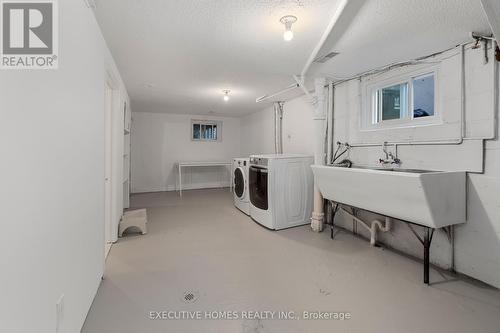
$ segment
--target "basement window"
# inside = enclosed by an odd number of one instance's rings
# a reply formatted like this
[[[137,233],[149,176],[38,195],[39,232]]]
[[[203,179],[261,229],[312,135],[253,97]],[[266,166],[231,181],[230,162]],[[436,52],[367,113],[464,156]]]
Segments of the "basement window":
[[[210,141],[214,142],[221,141],[222,122],[215,121],[197,120],[192,120],[192,124],[191,139],[194,141]]]
[[[367,85],[365,99],[370,99],[370,102],[365,103],[364,118],[365,129],[373,129],[403,127],[410,127],[433,124],[439,121],[436,108],[436,86],[435,82],[437,77],[436,71],[421,74],[401,76]]]

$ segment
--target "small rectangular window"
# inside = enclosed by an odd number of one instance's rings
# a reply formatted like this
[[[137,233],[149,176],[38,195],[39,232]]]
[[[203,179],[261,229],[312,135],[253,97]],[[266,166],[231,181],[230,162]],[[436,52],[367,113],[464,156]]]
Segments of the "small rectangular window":
[[[412,126],[426,124],[431,124],[438,121],[435,108],[436,90],[435,84],[436,76],[435,72],[416,76],[414,75],[400,76],[384,84],[373,84],[369,87],[367,92],[371,95],[372,100],[371,107],[365,108],[368,113],[364,116],[366,127],[371,128],[383,127],[383,128]]]
[[[220,134],[220,129],[222,125],[222,122],[202,121],[192,120],[192,141],[221,141]]]

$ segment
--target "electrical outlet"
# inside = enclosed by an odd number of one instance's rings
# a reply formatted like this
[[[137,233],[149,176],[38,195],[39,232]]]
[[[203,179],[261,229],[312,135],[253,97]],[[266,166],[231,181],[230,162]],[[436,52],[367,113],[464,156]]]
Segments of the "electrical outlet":
[[[56,302],[56,333],[59,333],[62,321],[64,317],[64,294],[61,294],[61,295],[57,301]]]

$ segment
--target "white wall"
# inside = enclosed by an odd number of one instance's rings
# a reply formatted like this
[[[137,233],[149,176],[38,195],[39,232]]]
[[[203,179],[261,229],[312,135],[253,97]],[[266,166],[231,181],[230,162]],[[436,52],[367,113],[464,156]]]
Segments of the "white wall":
[[[132,192],[137,193],[141,192],[170,191],[178,188],[177,179],[178,172],[175,163],[179,161],[231,160],[235,157],[244,157],[253,154],[274,153],[274,115],[272,106],[260,111],[241,118],[224,117],[210,117],[204,116],[138,112],[133,112],[132,145]],[[284,152],[291,153],[313,154],[313,134],[312,106],[303,96],[285,103],[283,125],[283,144]],[[229,179],[227,171],[220,168],[206,168],[196,169],[183,169],[183,187],[191,189],[227,186]],[[223,121],[222,142],[195,142],[190,139],[191,128],[191,119],[208,119]]]
[[[258,112],[245,116],[241,118],[241,156],[248,156],[252,154],[261,154],[274,153],[274,117],[273,108],[271,107]]]
[[[495,72],[492,61],[484,66],[482,62],[482,51],[466,51],[465,59],[466,70],[466,137],[470,138],[460,145],[398,147],[398,153],[406,168],[417,168],[443,170],[465,170],[477,172],[468,174],[468,222],[456,228],[455,258],[457,271],[496,286],[500,288],[500,208],[498,197],[500,190],[500,143],[498,139],[499,126],[497,122],[499,110],[494,104],[494,95],[500,92],[494,88]],[[361,85],[359,80],[353,80],[336,87],[335,98],[334,141],[364,143],[390,141],[394,139],[401,140],[412,137],[410,133],[401,130],[376,133],[369,136],[359,133],[359,124],[361,105]],[[312,107],[306,100],[304,96],[285,103],[284,128],[284,152],[313,153],[313,140]],[[243,151],[247,155],[253,153],[270,153],[274,152],[273,133],[273,111],[272,107],[242,118],[242,136],[248,141],[242,141]],[[459,81],[460,62],[456,55],[445,60],[440,72],[442,101],[452,118],[457,116],[452,112],[460,112],[460,85]],[[387,234],[380,233],[380,241],[392,247],[417,257],[422,257],[422,246],[407,227],[401,223],[395,223],[392,231]],[[431,250],[431,262],[445,268],[451,267],[451,249],[445,234],[436,231]],[[358,164],[375,165],[378,158],[382,157],[381,146],[372,148],[354,148],[348,157]],[[337,224],[348,229],[352,229],[352,221],[339,216],[335,219]],[[364,218],[371,219],[373,214],[361,213]],[[488,138],[496,135],[496,139],[483,142],[482,138]],[[436,126],[436,138],[443,135]],[[358,228],[358,232],[369,236],[363,228]]]
[[[229,117],[212,117],[193,115],[185,115],[157,113],[133,112],[132,135],[131,139],[132,145],[132,193],[140,192],[169,191],[177,189],[177,171],[176,162],[181,161],[231,161],[235,157],[239,157],[241,153],[240,134],[240,119]],[[201,168],[183,168],[183,188],[190,189],[229,186],[230,169],[226,169],[219,167]],[[191,119],[208,119],[222,122],[222,142],[199,142],[191,140]]]
[[[60,20],[60,46],[59,69],[51,71],[3,71],[0,75],[0,111],[2,127],[0,139],[2,185],[0,191],[2,234],[0,245],[1,271],[0,332],[56,332],[56,301],[64,293],[63,316],[59,332],[79,332],[103,275],[104,217],[104,89],[106,71],[111,70],[119,78],[92,12],[81,0],[59,0]],[[124,87],[120,82],[121,96],[125,97]]]
[[[306,97],[299,97],[284,103],[283,127],[283,149],[284,153],[292,153],[313,155],[314,151],[313,142],[314,138],[313,133],[314,126],[312,117],[314,109]],[[248,156],[252,154],[259,154],[274,153],[274,113],[272,106],[263,110],[241,118],[242,156]]]
[[[482,138],[488,138],[498,133],[498,122],[493,118],[498,117],[498,104],[495,108],[494,96],[499,93],[494,84],[496,72],[492,60],[484,66],[481,50],[467,51],[465,55],[466,115],[466,139],[462,145],[420,146],[398,146],[398,154],[403,162],[403,167],[439,170],[462,170],[473,171],[468,178],[468,222],[456,228],[456,246],[455,250],[456,270],[460,272],[500,288],[500,208],[498,197],[500,190],[500,145],[498,139],[486,140],[484,145]],[[359,80],[353,80],[336,87],[335,96],[335,118],[334,141],[362,142],[377,142],[399,140],[405,136],[410,137],[417,132],[411,129],[394,131],[381,131],[372,133],[368,136],[359,132],[358,119],[360,118],[361,92]],[[459,80],[460,66],[459,56],[448,54],[442,64],[440,76],[441,95],[439,103],[448,110],[449,115],[456,118],[460,111],[460,107],[454,107],[460,99],[460,84]],[[387,234],[380,233],[380,240],[392,247],[418,257],[422,257],[422,246],[406,226],[401,223],[396,223],[393,230]],[[431,261],[439,266],[449,268],[451,261],[451,248],[446,236],[441,232],[436,232],[431,249]],[[383,157],[381,147],[352,148],[349,158],[356,164],[376,165],[378,158]],[[336,223],[348,229],[352,229],[352,221],[338,216]],[[431,136],[440,137],[442,126],[428,127],[425,132],[435,131]],[[368,219],[374,216],[365,213],[361,215]],[[357,231],[368,236],[361,227]]]

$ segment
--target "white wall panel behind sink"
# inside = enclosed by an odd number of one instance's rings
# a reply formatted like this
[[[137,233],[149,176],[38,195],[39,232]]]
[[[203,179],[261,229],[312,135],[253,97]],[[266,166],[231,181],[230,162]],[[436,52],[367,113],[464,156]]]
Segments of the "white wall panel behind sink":
[[[324,197],[330,200],[370,211],[402,220],[434,228],[439,228],[455,224],[465,223],[466,219],[466,172],[452,172],[398,169],[368,168],[347,168],[312,165],[316,183]]]

